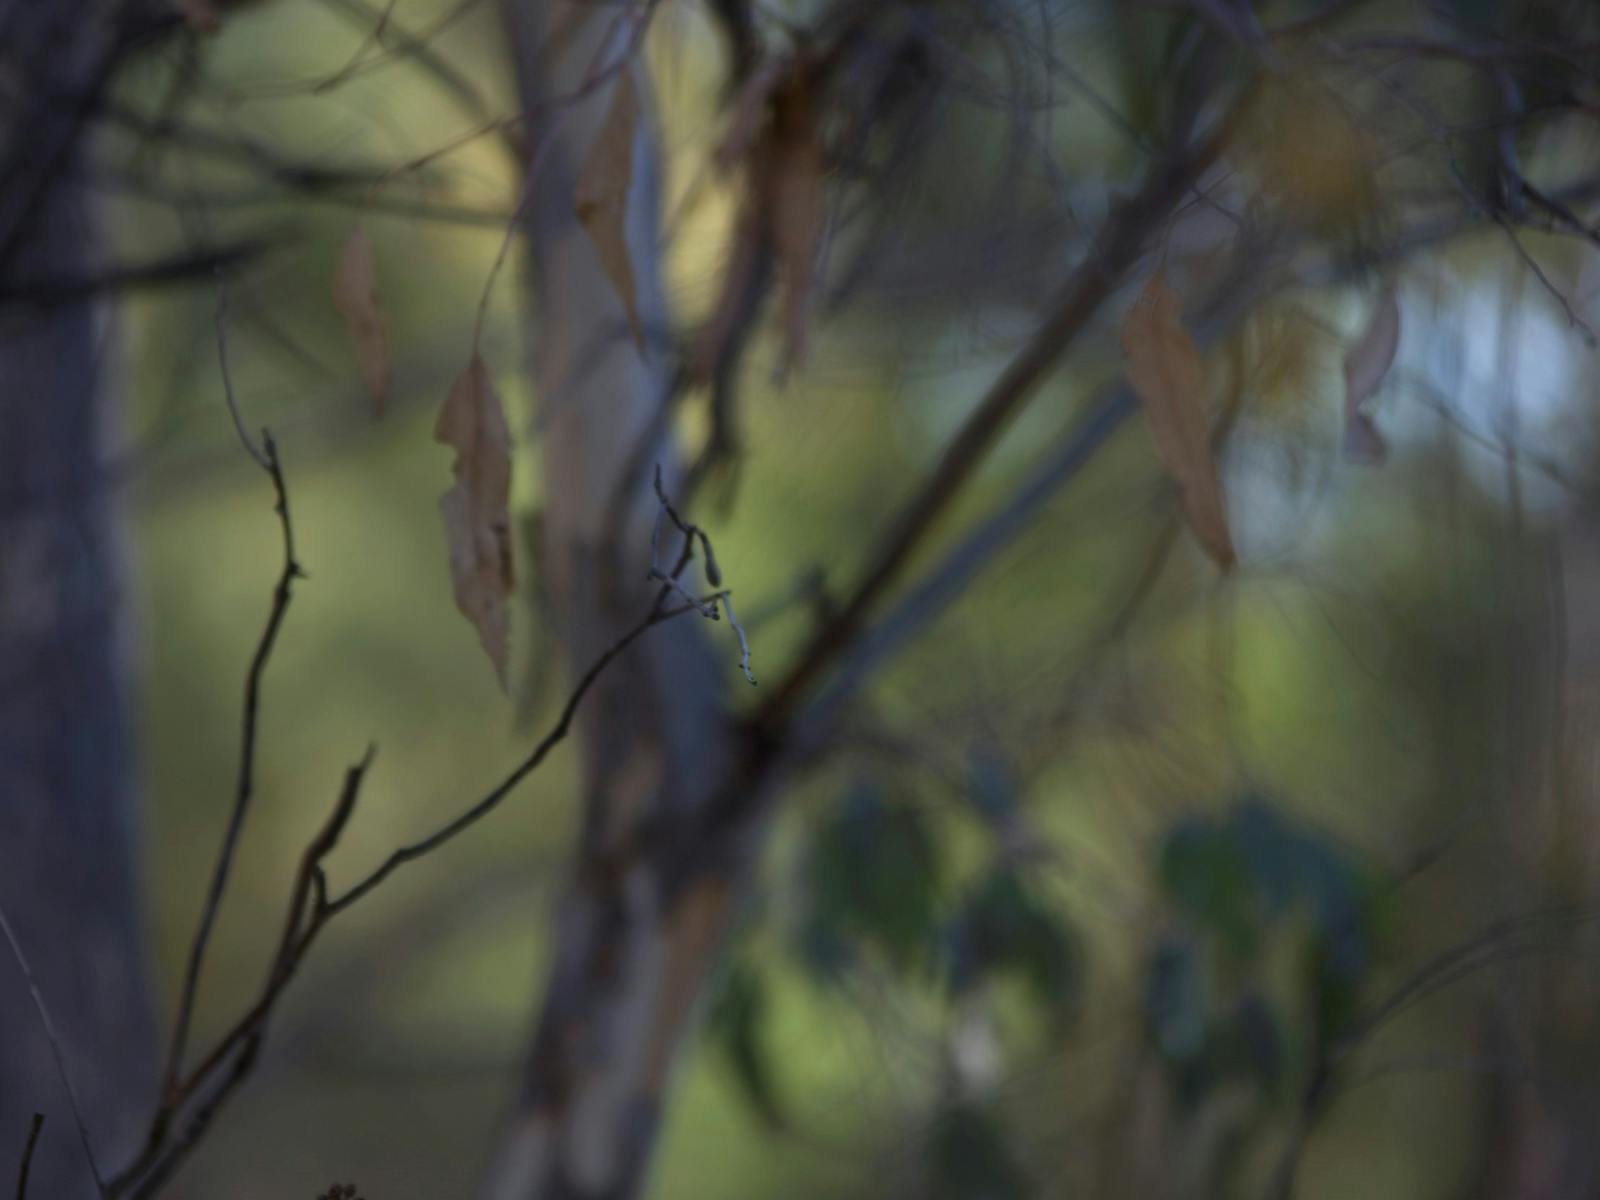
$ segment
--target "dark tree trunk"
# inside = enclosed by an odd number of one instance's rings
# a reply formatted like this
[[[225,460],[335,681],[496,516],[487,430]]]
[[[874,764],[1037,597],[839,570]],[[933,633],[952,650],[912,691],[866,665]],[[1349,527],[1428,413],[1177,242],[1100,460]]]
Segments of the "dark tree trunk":
[[[4,5],[0,20],[0,56],[7,76],[0,149],[0,278],[7,296],[0,304],[0,897],[60,1036],[60,1047],[103,1171],[126,1152],[139,1112],[153,1100],[153,1042],[144,981],[136,864],[137,825],[129,746],[128,667],[122,630],[125,596],[115,490],[106,468],[107,420],[116,371],[109,325],[93,300],[42,306],[25,298],[35,281],[85,276],[95,268],[95,235],[80,178],[88,102],[108,74],[119,36],[105,7],[79,1]],[[95,1194],[69,1101],[21,973],[0,946],[0,1174],[8,1190],[33,1111],[47,1115],[30,1179],[29,1196],[63,1200]]]

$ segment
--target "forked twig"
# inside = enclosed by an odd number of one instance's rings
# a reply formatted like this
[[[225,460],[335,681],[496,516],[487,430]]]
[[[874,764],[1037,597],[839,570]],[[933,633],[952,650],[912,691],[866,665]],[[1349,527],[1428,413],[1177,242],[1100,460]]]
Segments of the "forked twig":
[[[163,1099],[173,1091],[181,1072],[207,947],[231,873],[233,862],[254,792],[262,679],[292,598],[292,583],[305,575],[297,562],[286,489],[275,443],[269,431],[262,430],[260,462],[271,479],[276,497],[274,509],[283,533],[283,561],[266,625],[259,639],[247,674],[244,697],[240,761],[233,805],[189,954],[162,1085]]]

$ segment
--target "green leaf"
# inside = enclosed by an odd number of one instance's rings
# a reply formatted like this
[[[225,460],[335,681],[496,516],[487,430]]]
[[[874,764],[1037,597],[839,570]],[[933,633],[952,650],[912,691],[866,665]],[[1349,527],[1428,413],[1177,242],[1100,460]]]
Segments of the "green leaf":
[[[1233,835],[1209,822],[1191,819],[1180,822],[1170,833],[1162,851],[1160,880],[1169,898],[1200,925],[1212,931],[1238,959],[1251,957],[1259,940],[1261,919],[1258,890],[1249,862]]]
[[[786,1125],[772,1072],[772,1059],[766,1047],[765,1036],[768,1008],[768,995],[763,977],[745,962],[735,961],[729,968],[707,1017],[707,1032],[713,1044],[721,1050],[733,1072],[736,1081],[755,1113],[771,1128],[780,1130]]]
[[[1040,898],[1018,871],[1003,864],[989,870],[952,920],[947,938],[951,990],[959,993],[987,975],[1009,975],[1028,983],[1042,1004],[1062,1017],[1068,1014],[1076,998],[1078,978],[1077,948],[1068,926]]]
[[[922,811],[912,803],[886,800],[871,783],[859,783],[848,794],[836,814],[816,832],[808,858],[809,890],[812,908],[807,937],[820,944],[857,942],[880,951],[892,965],[904,971],[919,963],[931,948],[937,915],[941,866],[938,843]]]
[[[1198,1059],[1205,1049],[1210,1015],[1209,980],[1197,947],[1187,938],[1169,937],[1159,942],[1152,952],[1147,971],[1145,991],[1145,1017],[1153,1041],[1160,1052],[1170,1063],[1181,1063]]]

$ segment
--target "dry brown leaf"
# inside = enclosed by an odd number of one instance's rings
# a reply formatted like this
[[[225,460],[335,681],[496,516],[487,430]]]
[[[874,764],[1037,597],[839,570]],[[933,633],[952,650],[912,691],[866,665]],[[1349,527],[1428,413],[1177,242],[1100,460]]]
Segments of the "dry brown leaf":
[[[1346,428],[1344,446],[1346,457],[1356,461],[1379,464],[1387,457],[1387,448],[1379,432],[1367,414],[1362,411],[1363,405],[1378,389],[1393,364],[1398,349],[1401,326],[1401,313],[1393,284],[1386,284],[1365,330],[1346,354],[1344,362]]]
[[[602,267],[622,301],[631,333],[642,351],[644,343],[636,306],[636,287],[626,235],[626,207],[632,179],[635,134],[638,117],[638,99],[631,76],[625,70],[618,75],[609,108],[580,175],[575,196],[576,212],[594,245]]]
[[[809,302],[825,210],[823,143],[816,119],[813,84],[804,74],[774,95],[774,115],[767,166],[772,245],[781,285],[786,333],[786,364],[798,363],[804,356]]]
[[[511,474],[509,433],[500,400],[477,353],[453,386],[439,414],[434,433],[435,440],[456,448],[455,483],[439,501],[446,528],[455,599],[459,610],[472,622],[503,686],[506,682],[509,642],[509,602],[513,585],[509,508]]]
[[[333,272],[331,289],[334,305],[345,320],[376,415],[382,416],[385,404],[390,362],[388,329],[378,298],[375,259],[370,242],[362,226],[357,224],[340,249]]]
[[[1205,551],[1226,570],[1236,561],[1210,440],[1205,408],[1204,372],[1200,354],[1182,319],[1181,304],[1160,272],[1153,276],[1121,324],[1120,339],[1128,361],[1129,380],[1142,405],[1157,455],[1178,487],[1187,521]]]

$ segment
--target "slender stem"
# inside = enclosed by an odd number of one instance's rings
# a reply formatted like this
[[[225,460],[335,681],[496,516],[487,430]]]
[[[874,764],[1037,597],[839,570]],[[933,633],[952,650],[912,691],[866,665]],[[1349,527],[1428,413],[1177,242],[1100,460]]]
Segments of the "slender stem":
[[[274,440],[264,429],[262,460],[274,487],[283,540],[283,565],[276,585],[267,622],[257,644],[246,679],[242,725],[240,761],[232,809],[188,956],[162,1088],[164,1099],[171,1094],[182,1071],[205,955],[226,888],[254,791],[262,679],[290,603],[294,579],[304,575],[296,560],[286,490]]]
[[[67,1094],[86,1161],[94,1180],[98,1194],[105,1200],[108,1192],[95,1155],[80,1102],[63,1054],[59,1037],[47,1006],[34,978],[29,961],[2,906],[0,906],[0,928],[9,946],[11,954],[24,979],[34,1008],[47,1039],[58,1075]],[[22,1181],[25,1185],[28,1163],[31,1159],[32,1137],[30,1137],[28,1156],[24,1163]]]
[[[44,1121],[44,1114],[36,1111],[32,1117],[20,1164],[18,1182],[16,1193],[16,1200],[26,1200],[31,1163]]]

